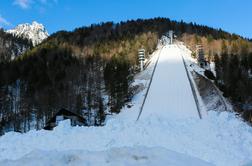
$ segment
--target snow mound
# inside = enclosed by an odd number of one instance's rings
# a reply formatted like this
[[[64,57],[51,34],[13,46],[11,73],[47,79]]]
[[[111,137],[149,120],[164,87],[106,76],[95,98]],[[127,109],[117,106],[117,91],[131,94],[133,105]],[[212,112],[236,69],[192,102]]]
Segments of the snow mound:
[[[40,24],[35,21],[33,21],[32,24],[27,23],[18,25],[18,26],[13,29],[7,31],[7,33],[10,33],[16,36],[29,39],[31,40],[34,46],[38,45],[39,44],[45,39],[49,36],[49,35],[45,28],[42,24]]]
[[[164,117],[150,117],[140,121],[136,122],[129,118],[119,115],[114,118],[109,119],[105,127],[70,127],[68,120],[62,123],[52,131],[40,130],[42,131],[31,131],[25,134],[10,132],[0,138],[0,160],[4,163],[8,160],[17,160],[21,159],[26,155],[36,150],[47,151],[55,151],[59,153],[63,151],[79,150],[90,151],[106,151],[112,148],[117,148],[130,147],[134,148],[139,146],[146,147],[162,147],[177,152],[192,156],[216,165],[225,165],[235,166],[244,164],[252,160],[252,128],[243,122],[236,118],[234,114],[226,112],[219,113],[215,112],[209,112],[208,116],[201,120],[197,118],[190,118],[181,120]],[[40,154],[46,158],[47,154]]]
[[[17,166],[22,165],[31,166],[62,165],[60,166],[73,165],[81,165],[104,166],[137,166],[168,166],[166,165],[177,166],[193,165],[202,166],[211,166],[208,163],[196,158],[183,154],[167,150],[163,148],[149,148],[143,147],[129,148],[126,147],[122,148],[113,148],[109,150],[105,151],[101,151],[93,152],[80,150],[62,151],[45,151],[37,150],[33,151],[22,158],[17,160],[7,160],[0,162],[0,165],[11,166]]]

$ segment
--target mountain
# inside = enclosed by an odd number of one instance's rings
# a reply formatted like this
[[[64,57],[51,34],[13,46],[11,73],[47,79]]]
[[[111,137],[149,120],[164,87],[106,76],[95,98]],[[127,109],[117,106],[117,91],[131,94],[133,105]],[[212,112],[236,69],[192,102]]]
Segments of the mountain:
[[[33,44],[33,46],[35,46],[39,44],[50,35],[48,33],[47,31],[43,25],[35,21],[33,21],[32,24],[27,23],[18,25],[18,26],[13,29],[6,31],[9,33],[13,34],[15,36],[26,38],[31,40]]]
[[[49,36],[48,33],[43,25],[38,23],[34,21],[32,24],[27,24],[29,23],[19,25],[15,28],[10,30],[5,31],[2,29],[0,29],[0,62],[6,62],[10,61],[14,59],[18,56],[22,54],[26,51],[39,44],[45,39]]]

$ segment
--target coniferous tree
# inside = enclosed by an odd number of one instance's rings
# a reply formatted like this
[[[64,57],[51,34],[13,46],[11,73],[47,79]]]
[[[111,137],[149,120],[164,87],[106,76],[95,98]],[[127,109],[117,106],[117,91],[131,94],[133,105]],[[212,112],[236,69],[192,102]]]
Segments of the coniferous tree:
[[[131,82],[132,78],[131,79],[130,65],[127,59],[123,59],[123,57],[119,56],[121,57],[112,57],[111,61],[107,64],[104,72],[104,76],[106,88],[110,95],[110,106],[111,112],[115,112],[118,113],[127,99],[129,92],[129,86]]]

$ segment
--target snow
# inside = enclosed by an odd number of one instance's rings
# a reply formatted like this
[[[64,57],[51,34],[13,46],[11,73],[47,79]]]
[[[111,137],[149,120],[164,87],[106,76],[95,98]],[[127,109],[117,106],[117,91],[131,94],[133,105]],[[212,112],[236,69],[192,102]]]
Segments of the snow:
[[[240,119],[236,117],[234,113],[209,111],[207,116],[202,119],[197,118],[196,113],[195,106],[187,101],[195,102],[191,98],[191,92],[187,89],[181,87],[188,86],[188,81],[183,76],[185,71],[182,72],[181,61],[174,56],[185,52],[175,46],[172,48],[164,48],[164,55],[173,57],[163,57],[161,48],[153,54],[152,61],[146,70],[136,76],[135,85],[139,85],[144,89],[134,96],[132,103],[133,107],[129,108],[125,107],[120,114],[111,116],[107,119],[105,127],[71,127],[68,121],[64,121],[52,131],[41,130],[37,131],[33,130],[25,134],[10,132],[0,138],[0,165],[32,165],[36,164],[47,165],[53,163],[52,165],[65,165],[70,162],[73,165],[85,165],[85,161],[89,165],[126,165],[206,165],[206,162],[216,165],[226,166],[227,165],[233,166],[248,164],[252,162],[252,128]],[[159,80],[176,82],[174,89],[182,88],[178,93],[171,91],[173,95],[186,95],[190,98],[181,98],[180,106],[172,106],[176,109],[181,109],[181,113],[186,115],[180,115],[174,110],[167,110],[163,109],[166,113],[161,112],[162,107],[158,105],[155,107],[149,104],[151,98],[155,104],[164,105],[155,100],[162,100],[168,103],[164,98],[179,102],[177,97],[172,98],[168,97],[170,94],[160,92],[159,96],[149,98],[144,109],[139,121],[136,122],[140,107],[144,97],[155,62],[160,52],[160,61],[156,70],[152,86],[166,86],[162,88],[166,91],[172,85],[158,84]],[[169,80],[163,77],[163,68],[168,76],[171,71],[180,75],[169,75],[174,79],[183,79],[180,81]],[[183,105],[188,105],[188,111]],[[149,105],[154,109],[148,110]],[[165,65],[170,65],[170,67],[165,67]],[[147,155],[148,161],[145,160]],[[172,64],[176,61],[176,65]],[[151,91],[149,95],[153,95]]]
[[[197,101],[199,110],[200,110],[200,114],[201,118],[207,116],[207,111],[206,106],[203,101],[202,96],[201,96],[196,84],[196,83],[192,74],[193,71],[197,71],[198,72],[202,75],[204,76],[204,69],[200,68],[199,66],[195,64],[196,60],[192,58],[191,54],[193,53],[184,45],[180,43],[179,43],[176,45],[180,48],[181,54],[185,62],[186,69],[188,70],[188,76],[191,81],[191,83],[195,92],[195,96]]]
[[[143,166],[164,166],[171,165],[182,166],[189,165],[206,166],[210,166],[210,164],[196,158],[191,157],[186,155],[164,149],[165,148],[155,148],[138,147],[134,148],[113,148],[107,151],[92,151],[94,152],[80,150],[60,151],[45,151],[37,150],[33,151],[22,158],[18,160],[7,160],[0,162],[0,165],[11,166],[20,165],[20,164],[28,166],[32,166],[36,163],[37,166],[54,165],[59,165],[63,166],[68,165],[81,165],[110,166],[136,166],[134,165]],[[39,161],[41,162],[34,162]]]
[[[190,75],[191,78],[198,79],[195,75],[196,74],[197,74],[209,81],[208,93],[203,96],[198,95],[200,94],[196,87],[197,98],[198,98],[201,111],[201,113],[204,116],[208,115],[206,111],[216,110],[214,111],[232,111],[233,113],[233,107],[231,103],[223,95],[223,94],[214,83],[214,81],[208,79],[204,74],[205,69],[200,67],[196,62],[197,60],[192,58],[191,54],[193,53],[191,52],[182,42],[178,44],[179,48],[183,51],[183,56],[185,60],[186,64],[188,70],[192,73],[194,73],[194,76],[191,73]],[[216,75],[214,62],[210,62],[209,69]],[[193,83],[195,88],[196,86],[197,88],[197,86],[194,80]]]
[[[215,62],[210,62],[210,69],[213,73],[216,78],[215,64]]]
[[[190,85],[183,62],[180,49],[175,45],[167,45],[162,49],[158,63],[148,95],[140,119],[144,121],[147,118],[151,116],[157,116],[179,118],[188,118],[192,117],[199,118],[195,101],[191,90]]]
[[[225,112],[221,113],[213,112],[209,112],[208,116],[202,120],[194,118],[179,120],[171,118],[162,118],[150,117],[147,121],[132,122],[118,118],[110,119],[105,127],[70,127],[66,122],[57,127],[52,132],[43,130],[39,131],[31,131],[26,134],[22,134],[10,132],[0,138],[0,161],[7,159],[12,160],[23,159],[27,154],[31,153],[35,150],[50,151],[60,151],[76,150],[99,151],[108,150],[112,148],[129,147],[135,148],[139,146],[150,147],[162,147],[177,152],[186,154],[217,165],[240,165],[252,159],[252,130],[249,126],[237,119],[233,114]]]
[[[33,44],[33,46],[35,46],[39,44],[45,39],[49,36],[49,35],[45,28],[42,24],[40,24],[35,21],[33,21],[32,24],[24,23],[26,24],[20,24],[16,27],[13,29],[7,31],[7,33],[10,33],[16,36],[26,38],[31,40]]]

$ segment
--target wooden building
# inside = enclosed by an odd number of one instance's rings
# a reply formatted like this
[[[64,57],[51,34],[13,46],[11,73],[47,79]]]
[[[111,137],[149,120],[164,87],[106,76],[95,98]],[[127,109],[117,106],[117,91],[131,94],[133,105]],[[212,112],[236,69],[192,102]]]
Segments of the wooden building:
[[[47,125],[43,128],[46,130],[51,130],[58,125],[59,122],[67,119],[70,119],[72,127],[73,126],[82,126],[86,125],[86,120],[81,116],[73,112],[69,111],[65,109],[61,109],[45,124]]]

